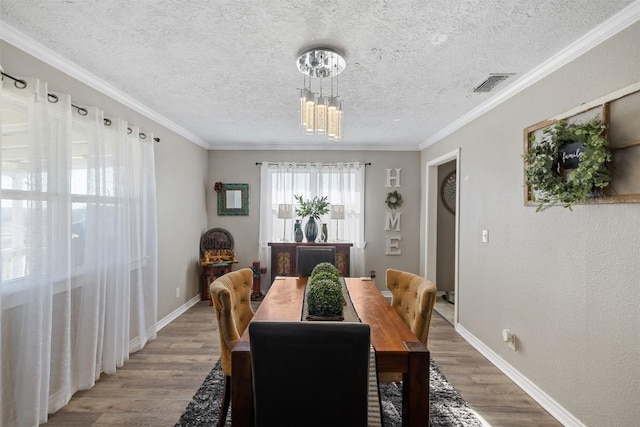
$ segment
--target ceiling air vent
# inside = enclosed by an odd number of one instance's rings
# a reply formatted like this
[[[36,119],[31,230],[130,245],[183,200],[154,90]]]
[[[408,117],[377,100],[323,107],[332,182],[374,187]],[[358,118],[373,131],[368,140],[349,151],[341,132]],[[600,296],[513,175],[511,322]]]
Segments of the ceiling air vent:
[[[503,73],[501,74],[490,74],[489,77],[474,89],[474,92],[481,93],[490,92],[497,85],[509,77],[514,75],[514,73]]]

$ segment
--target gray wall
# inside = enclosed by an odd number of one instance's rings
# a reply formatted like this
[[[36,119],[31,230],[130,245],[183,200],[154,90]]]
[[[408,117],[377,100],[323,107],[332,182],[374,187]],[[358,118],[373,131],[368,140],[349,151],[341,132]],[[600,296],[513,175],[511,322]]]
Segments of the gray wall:
[[[423,176],[426,162],[461,146],[460,181],[460,253],[458,300],[459,325],[475,337],[488,352],[498,356],[538,387],[544,393],[586,425],[628,426],[637,425],[640,415],[640,285],[640,204],[605,204],[575,206],[573,212],[557,207],[538,214],[533,207],[523,205],[523,128],[636,82],[640,81],[640,22],[630,27],[424,151],[422,155]],[[519,339],[518,352],[510,351],[501,338],[502,328],[509,328]],[[481,229],[489,229],[489,244],[481,244]]]
[[[105,111],[105,115],[124,118],[131,124],[139,126],[145,133],[153,133],[162,140],[155,147],[155,157],[157,182],[158,226],[158,320],[162,319],[198,293],[198,277],[199,239],[207,224],[205,200],[205,193],[207,170],[207,155],[205,150],[126,106],[5,42],[0,40],[0,61],[6,73],[16,76],[35,77],[47,82],[50,91],[69,93],[75,105],[88,105],[95,106]],[[180,288],[180,297],[176,298],[176,288]]]
[[[209,228],[218,227],[224,228],[232,234],[239,263],[238,268],[248,266],[258,258],[258,240],[260,191],[260,168],[255,162],[268,161],[272,162],[281,161],[313,162],[352,161],[372,162],[366,168],[365,199],[365,274],[375,269],[378,288],[386,290],[383,274],[388,267],[419,273],[419,219],[421,198],[419,177],[420,171],[420,156],[415,152],[349,151],[209,151],[209,175],[207,187],[207,207]],[[395,211],[402,212],[400,234],[402,239],[399,245],[402,255],[392,256],[385,255],[386,242],[384,237],[390,233],[385,231],[385,212],[389,211],[385,203],[387,193],[397,188],[385,188],[386,180],[386,172],[388,168],[392,169],[401,168],[401,187],[396,189],[403,196],[404,204]],[[215,182],[249,184],[249,216],[241,217],[217,216],[216,194],[213,188]],[[302,134],[300,145],[308,144]]]
[[[158,319],[161,319],[199,293],[200,289],[199,270],[199,251],[200,237],[207,229],[207,220],[205,198],[207,183],[207,151],[192,143],[182,140],[169,140],[164,138],[156,147],[156,175],[157,179],[159,263],[158,268]],[[176,298],[176,288],[180,288],[180,296]]]

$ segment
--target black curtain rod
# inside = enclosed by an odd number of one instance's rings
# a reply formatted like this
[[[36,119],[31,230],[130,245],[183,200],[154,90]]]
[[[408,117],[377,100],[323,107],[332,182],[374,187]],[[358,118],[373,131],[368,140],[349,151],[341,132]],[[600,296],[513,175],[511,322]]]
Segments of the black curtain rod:
[[[25,89],[27,86],[27,82],[0,71],[1,75],[4,77],[8,77],[14,81],[14,86],[19,89]],[[88,110],[82,107],[76,105],[72,103],[71,106],[76,109],[79,115],[85,116],[88,114]],[[47,100],[52,103],[57,103],[59,99],[57,95],[49,93],[47,95]],[[113,122],[109,119],[104,117],[103,122],[105,126],[110,126]],[[139,134],[140,139],[146,139],[146,134],[141,132]],[[154,137],[154,142],[160,142],[160,138]],[[128,134],[132,134],[132,129],[127,127]]]
[[[336,165],[339,163],[322,163],[323,166],[329,166]],[[287,163],[304,164],[304,162],[284,162],[282,163]],[[369,162],[364,163],[365,166],[369,166],[373,163]],[[257,162],[254,164],[259,165],[263,165],[264,162]],[[268,165],[276,165],[279,163],[271,163],[267,162]],[[352,163],[350,162],[342,162],[345,163]],[[309,162],[312,163],[314,162]]]

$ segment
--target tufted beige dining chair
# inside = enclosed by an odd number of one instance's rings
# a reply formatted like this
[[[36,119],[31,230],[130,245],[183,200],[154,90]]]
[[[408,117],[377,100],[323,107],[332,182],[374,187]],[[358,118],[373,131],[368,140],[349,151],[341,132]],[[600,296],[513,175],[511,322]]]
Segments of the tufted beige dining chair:
[[[415,336],[427,347],[430,322],[437,295],[437,289],[434,283],[422,277],[412,273],[393,269],[386,269],[386,285],[392,294],[392,298],[391,305],[408,326]],[[402,380],[402,374],[398,373],[383,373],[379,375],[380,382],[396,382]]]
[[[430,322],[436,299],[437,288],[434,283],[422,277],[412,273],[391,269],[386,269],[386,285],[392,294],[392,298],[391,305],[409,327],[415,336],[427,347]]]
[[[217,426],[224,425],[230,402],[231,394],[231,351],[238,341],[252,319],[254,314],[250,299],[253,283],[253,270],[249,268],[245,268],[225,274],[214,280],[210,286],[210,294],[216,316],[220,338],[221,354],[221,366],[224,373],[224,385],[223,398],[220,410],[220,415]]]

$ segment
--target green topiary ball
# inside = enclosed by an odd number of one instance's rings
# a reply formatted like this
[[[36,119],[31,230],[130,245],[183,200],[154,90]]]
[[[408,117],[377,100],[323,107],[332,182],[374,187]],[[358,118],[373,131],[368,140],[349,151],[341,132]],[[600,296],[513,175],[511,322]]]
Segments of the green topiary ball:
[[[326,271],[327,272],[320,272],[309,278],[308,286],[314,286],[315,282],[328,280],[332,282],[340,285],[340,288],[342,288],[342,283],[339,276],[334,273]],[[342,292],[341,291],[341,296],[342,306],[346,305],[346,301]]]
[[[314,267],[314,268],[311,273],[311,275],[312,279],[315,275],[323,272],[327,272],[332,273],[339,277],[340,275],[338,269],[332,264],[328,262],[323,262],[318,264]]]
[[[313,316],[330,317],[341,316],[343,312],[343,297],[341,284],[328,279],[315,280],[310,286],[307,295],[308,313]]]
[[[327,271],[323,271],[311,276],[309,280],[309,284],[310,284],[318,280],[322,280],[327,279],[337,283],[340,283],[340,278],[337,274]]]

